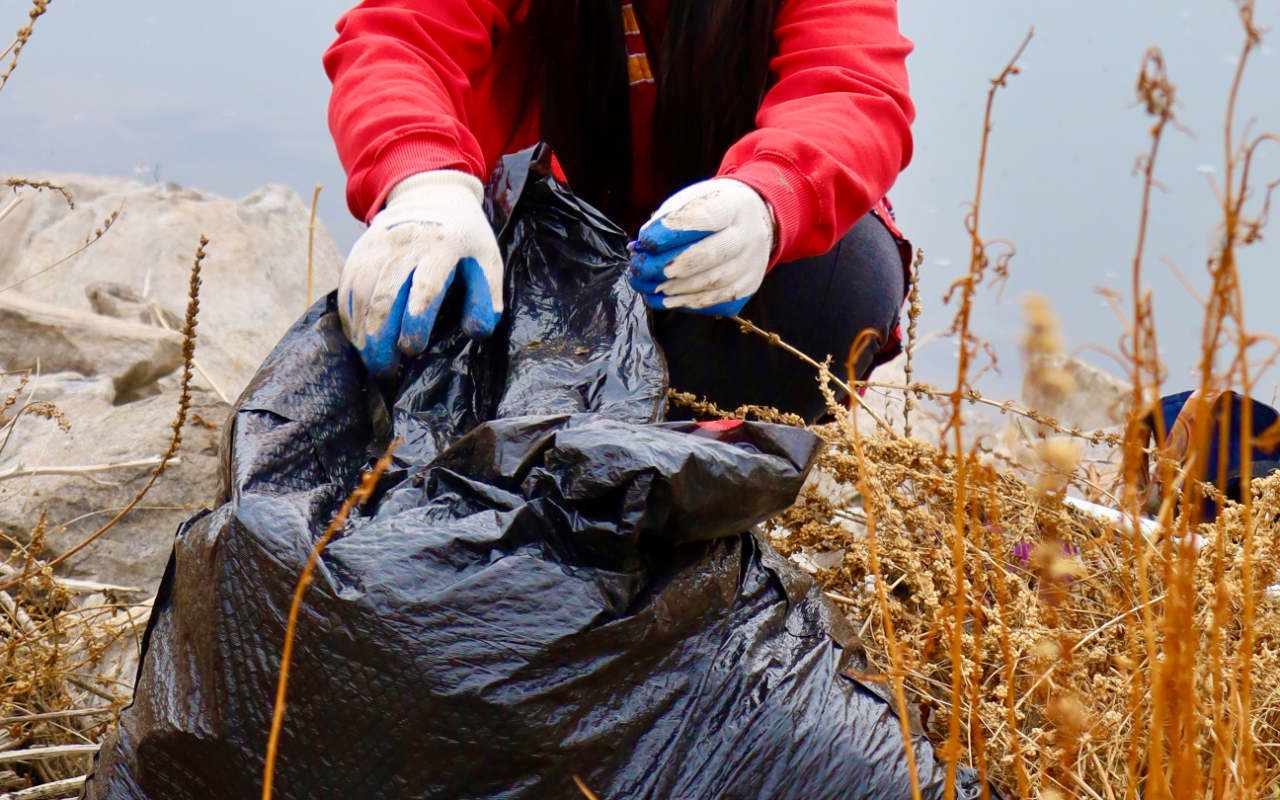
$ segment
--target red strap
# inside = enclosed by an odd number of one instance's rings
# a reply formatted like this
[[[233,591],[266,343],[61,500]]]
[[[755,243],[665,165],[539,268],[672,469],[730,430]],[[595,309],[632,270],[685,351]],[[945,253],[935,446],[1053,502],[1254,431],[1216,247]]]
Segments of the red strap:
[[[554,152],[553,151],[551,161],[551,172],[553,177],[558,181],[567,185],[569,182],[560,162],[559,161]]]
[[[655,82],[647,52],[645,39],[632,2],[623,2],[621,8],[627,61],[632,138],[633,166],[631,202],[646,217],[657,201],[652,162],[653,158],[651,133],[657,94]]]
[[[697,423],[697,427],[714,432],[722,432],[732,430],[739,427],[743,424],[743,420],[739,419],[722,419],[716,420],[702,421]]]

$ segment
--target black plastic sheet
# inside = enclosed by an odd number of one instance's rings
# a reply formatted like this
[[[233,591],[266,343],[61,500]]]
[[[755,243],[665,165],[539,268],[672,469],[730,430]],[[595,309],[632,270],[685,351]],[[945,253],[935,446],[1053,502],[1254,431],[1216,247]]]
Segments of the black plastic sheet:
[[[489,208],[507,264],[505,321],[493,338],[479,344],[450,333],[403,369],[396,387],[374,387],[342,334],[332,296],[317,304],[289,331],[238,402],[227,433],[222,504],[181,527],[147,633],[135,699],[99,756],[86,796],[116,800],[258,797],[290,597],[308,553],[363,470],[394,435],[405,441],[374,500],[328,545],[299,621],[274,788],[276,798],[573,798],[575,774],[603,800],[678,798],[895,798],[911,796],[898,719],[882,686],[853,677],[866,669],[856,638],[810,580],[748,531],[793,501],[817,453],[818,439],[803,430],[759,423],[661,423],[666,373],[642,304],[625,281],[625,235],[549,175],[549,152],[540,148],[507,158],[489,188]],[[943,797],[945,773],[918,736],[913,745],[925,798]],[[976,780],[965,771],[956,797],[979,797]]]

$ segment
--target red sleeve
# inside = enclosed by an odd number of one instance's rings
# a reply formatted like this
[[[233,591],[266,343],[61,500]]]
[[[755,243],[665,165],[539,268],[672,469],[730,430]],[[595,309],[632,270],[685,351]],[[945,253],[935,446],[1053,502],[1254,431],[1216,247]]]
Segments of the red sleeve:
[[[483,179],[485,171],[481,146],[469,129],[467,117],[473,78],[491,62],[494,38],[506,32],[514,0],[366,0],[345,14],[337,24],[338,37],[324,54],[323,65],[333,85],[329,106],[329,125],[348,178],[347,199],[352,213],[366,222],[379,210],[391,188],[401,179],[426,169],[449,168],[465,171]]]
[[[776,80],[765,96],[756,119],[757,129],[742,137],[725,155],[718,174],[741,180],[756,189],[771,205],[780,227],[775,263],[824,253],[886,193],[910,159],[912,147],[910,124],[914,118],[905,61],[913,45],[899,32],[896,0],[785,0],[775,27],[778,51],[770,65]]]

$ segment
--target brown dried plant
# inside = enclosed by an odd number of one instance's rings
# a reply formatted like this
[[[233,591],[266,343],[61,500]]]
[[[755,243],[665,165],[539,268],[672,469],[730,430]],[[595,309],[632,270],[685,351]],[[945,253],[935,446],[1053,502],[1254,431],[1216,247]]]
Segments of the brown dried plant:
[[[199,306],[200,273],[209,240],[202,236],[192,264],[188,307],[182,333],[183,368],[177,409],[169,445],[148,479],[130,502],[95,532],[54,559],[46,559],[43,551],[47,525],[43,517],[24,543],[5,537],[11,553],[0,567],[0,634],[4,657],[0,665],[0,750],[20,742],[30,756],[12,762],[13,769],[0,769],[0,792],[36,783],[64,791],[53,796],[75,791],[98,741],[111,727],[132,693],[127,674],[107,679],[110,664],[137,652],[150,609],[142,590],[55,578],[54,568],[92,543],[136,508],[181,448],[183,427],[191,400],[190,390]],[[17,386],[0,401],[0,420],[6,441],[22,413],[46,415],[65,428],[69,423],[54,404],[21,399],[32,378],[32,370],[17,371]]]
[[[124,675],[105,666],[131,649],[137,649],[149,609],[138,590],[76,582],[66,583],[55,579],[40,557],[46,526],[42,518],[17,564],[0,564],[0,575],[24,575],[20,589],[12,594],[0,591],[0,653],[0,743],[11,757],[31,752],[30,759],[20,758],[0,766],[0,791],[82,775],[94,748],[92,744],[106,732],[129,697],[130,686],[115,679]],[[57,757],[50,757],[48,747],[60,747]]]
[[[28,188],[40,191],[48,190],[59,193],[64,199],[70,209],[75,210],[75,203],[69,191],[63,186],[54,184],[48,181],[36,181],[22,178],[10,177],[5,180],[5,185],[16,191],[19,188]]]
[[[972,380],[970,372],[980,344],[971,330],[973,301],[990,265],[998,281],[1005,275],[1012,250],[999,257],[993,267],[988,256],[989,244],[981,238],[980,223],[995,96],[1019,70],[1017,63],[1034,34],[1031,30],[998,75],[992,79],[986,100],[973,203],[966,221],[966,228],[970,236],[970,263],[967,275],[953,284],[943,302],[947,302],[959,292],[958,310],[951,330],[958,342],[957,377],[950,398],[950,416],[942,433],[944,440],[949,432],[953,438],[956,469],[953,523],[951,529],[952,586],[948,603],[949,620],[950,696],[954,698],[969,697],[971,703],[977,699],[978,674],[966,668],[963,654],[966,623],[970,620],[975,628],[971,636],[981,636],[982,615],[971,614],[970,579],[965,570],[967,543],[971,524],[981,522],[970,518],[971,509],[968,495],[969,471],[977,466],[976,459],[966,448],[963,432],[963,403]],[[950,716],[946,741],[940,747],[940,757],[947,765],[948,800],[952,798],[961,752],[961,714]],[[987,761],[984,738],[980,729],[969,725],[967,750],[977,755],[976,761],[984,779]],[[1019,754],[1015,745],[1015,760]]]
[[[907,298],[908,322],[903,350],[903,368],[905,383],[909,385],[913,382],[914,372],[913,360],[915,351],[919,345],[918,323],[923,310],[920,298],[920,269],[924,259],[924,249],[917,249],[915,259],[912,266]],[[903,394],[903,431],[905,436],[910,437],[912,432],[912,414],[919,396],[914,392],[908,391]]]
[[[4,452],[22,416],[28,414],[53,421],[64,433],[69,431],[71,426],[68,417],[53,403],[48,401],[28,399],[20,405],[17,404],[32,377],[32,369],[0,372],[0,377],[18,375],[19,380],[17,386],[7,394],[0,404],[0,430],[3,434],[0,438],[0,455]],[[17,405],[11,416],[7,414]]]
[[[0,293],[14,289],[29,281],[58,267],[83,253],[102,238],[117,222],[123,209],[122,205],[105,217],[99,226],[86,236],[84,243],[73,251],[46,266],[36,270],[22,278],[0,288]]]
[[[3,89],[9,78],[16,68],[20,54],[31,37],[36,20],[48,10],[51,0],[32,0],[32,7],[28,12],[29,22],[23,27],[18,29],[14,39],[0,54],[0,60],[11,56],[10,62],[3,72],[0,72],[0,89]]]
[[[393,441],[371,469],[365,472],[359,484],[342,504],[322,535],[313,547],[295,586],[288,615],[278,675],[277,689],[265,758],[262,800],[272,800],[275,763],[286,707],[287,689],[297,624],[304,595],[313,578],[313,572],[324,550],[335,534],[344,527],[352,510],[368,501],[382,475],[390,465],[393,454],[400,443],[398,439]]]
[[[320,193],[323,188],[323,184],[317,183],[314,188],[310,211],[308,228],[307,259],[306,302],[307,309],[311,306],[313,295],[313,268],[314,238],[318,200]]]
[[[1280,539],[1280,474],[1246,483],[1240,504],[1225,500],[1222,475],[1204,475],[1204,451],[1215,423],[1226,427],[1230,420],[1200,412],[1191,437],[1197,457],[1182,465],[1160,457],[1163,441],[1148,442],[1164,370],[1159,360],[1151,295],[1141,278],[1160,138],[1176,122],[1176,93],[1158,49],[1144,54],[1137,86],[1141,106],[1154,117],[1149,150],[1138,163],[1143,195],[1131,286],[1132,315],[1120,346],[1133,388],[1122,436],[1098,431],[1091,441],[1120,444],[1121,484],[1110,497],[1122,515],[1106,518],[1067,504],[1065,478],[1082,481],[1076,442],[1086,437],[1034,412],[980,399],[972,388],[971,369],[982,347],[968,326],[974,294],[990,264],[978,227],[989,118],[986,122],[975,206],[966,221],[972,244],[970,274],[954,286],[961,364],[951,393],[920,385],[862,384],[940,400],[949,411],[940,446],[882,430],[864,436],[850,413],[817,430],[828,442],[818,473],[857,489],[862,508],[845,507],[815,483],[770,529],[781,552],[844,551],[843,564],[816,577],[863,628],[872,670],[902,681],[944,760],[976,767],[1012,797],[1105,798],[1255,798],[1280,794]],[[1261,145],[1280,142],[1272,133],[1237,142],[1233,134],[1236,95],[1248,57],[1261,43],[1251,2],[1239,2],[1244,42],[1227,107],[1221,239],[1207,262],[1211,288],[1205,299],[1200,375],[1201,395],[1228,388],[1250,397],[1258,371],[1276,359],[1253,354],[1274,340],[1246,331],[1237,250],[1259,239],[1277,182],[1252,193],[1249,174]],[[981,448],[964,440],[962,406],[977,401],[1036,420],[1031,445],[1006,460],[1019,470],[999,470],[977,458]],[[1048,303],[1033,298],[1027,304],[1028,332],[1024,343],[1031,396],[1051,397],[1072,388],[1051,357],[1062,350],[1062,338]],[[1155,498],[1155,520],[1148,521],[1146,462],[1153,456],[1165,496]],[[1240,454],[1247,477],[1254,443],[1245,434]],[[1222,509],[1211,523],[1203,522],[1207,500]],[[993,83],[992,93],[1017,69],[1012,62]],[[1243,404],[1242,428],[1251,431],[1250,406]]]
[[[593,793],[581,778],[577,775],[571,775],[572,779],[575,785],[582,794],[587,800],[598,800],[597,796]]]

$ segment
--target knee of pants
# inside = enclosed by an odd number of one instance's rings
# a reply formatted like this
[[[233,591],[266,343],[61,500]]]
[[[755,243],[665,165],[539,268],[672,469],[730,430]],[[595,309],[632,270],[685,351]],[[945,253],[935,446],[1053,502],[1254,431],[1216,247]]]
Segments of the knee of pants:
[[[790,343],[818,360],[829,356],[839,364],[850,360],[850,352],[864,330],[871,330],[875,336],[857,360],[869,367],[879,348],[893,333],[906,292],[906,269],[904,253],[893,233],[874,215],[869,213],[856,223],[828,253],[777,265],[743,315],[779,334]]]

